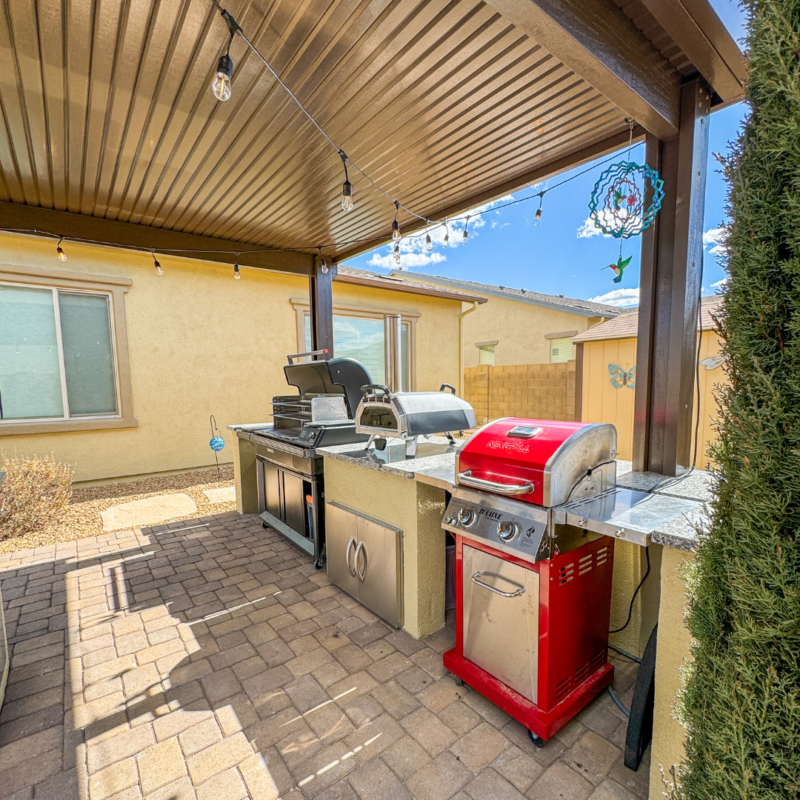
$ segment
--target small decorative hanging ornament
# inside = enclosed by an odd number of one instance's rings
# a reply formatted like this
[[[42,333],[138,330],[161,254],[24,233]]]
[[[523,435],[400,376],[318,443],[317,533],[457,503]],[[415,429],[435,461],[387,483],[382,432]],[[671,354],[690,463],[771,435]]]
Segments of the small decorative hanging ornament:
[[[632,142],[633,120],[629,119],[629,137],[628,160],[615,163],[602,172],[592,192],[589,204],[590,216],[596,228],[617,239],[625,239],[638,235],[652,224],[661,206],[664,195],[664,182],[657,171],[648,166],[629,161]],[[648,190],[652,190],[650,202],[645,201]]]
[[[223,438],[219,433],[213,413],[210,417],[210,424],[212,437],[209,442],[209,446],[214,452],[218,475],[218,479],[220,475],[218,457],[218,452],[224,448],[225,442]]]
[[[622,283],[623,275],[624,270],[629,264],[632,259],[632,255],[625,259],[623,259],[621,253],[616,263],[617,264],[610,264],[602,269],[610,269],[614,272],[615,276],[612,281],[615,283]]]

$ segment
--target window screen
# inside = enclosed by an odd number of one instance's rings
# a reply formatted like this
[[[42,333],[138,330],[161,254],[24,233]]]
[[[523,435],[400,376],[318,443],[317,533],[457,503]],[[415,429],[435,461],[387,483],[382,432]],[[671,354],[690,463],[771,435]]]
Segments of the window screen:
[[[21,287],[0,286],[0,400],[3,419],[15,419],[60,417],[64,415],[58,341],[52,290]]]
[[[115,413],[117,409],[114,373],[114,364],[107,296],[59,293],[59,302],[66,380],[70,415],[104,414]]]
[[[492,346],[479,347],[479,365],[495,365],[495,348]]]
[[[571,338],[550,339],[550,362],[553,363],[567,362],[573,358],[573,346]]]
[[[0,420],[36,419],[117,414],[117,399],[109,300],[106,294],[83,294],[46,288],[35,288],[0,285]]]

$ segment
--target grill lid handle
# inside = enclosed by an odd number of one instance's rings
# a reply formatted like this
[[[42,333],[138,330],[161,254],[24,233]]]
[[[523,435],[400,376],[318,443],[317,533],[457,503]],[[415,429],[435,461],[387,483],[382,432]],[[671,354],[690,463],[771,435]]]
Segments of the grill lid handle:
[[[441,386],[439,391],[442,392],[446,390],[446,389],[450,389],[453,395],[457,395],[457,391],[453,385],[447,383],[443,383]]]
[[[367,397],[370,393],[370,389],[376,396],[379,392],[383,394],[387,397],[391,397],[391,392],[387,386],[378,384],[368,384],[361,387],[362,396]]]
[[[528,494],[534,491],[534,485],[530,482],[523,484],[505,484],[478,478],[472,476],[471,469],[457,474],[456,481],[458,484],[474,488],[488,491],[505,496],[515,496]]]

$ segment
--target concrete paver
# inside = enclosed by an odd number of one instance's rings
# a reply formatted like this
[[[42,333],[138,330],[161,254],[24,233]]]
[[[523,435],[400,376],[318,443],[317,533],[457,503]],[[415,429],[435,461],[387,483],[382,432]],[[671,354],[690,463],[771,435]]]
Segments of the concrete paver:
[[[622,764],[625,724],[605,696],[598,699],[542,749],[534,748],[524,728],[467,686],[458,687],[442,665],[441,653],[454,642],[453,622],[423,642],[391,628],[330,583],[306,556],[254,517],[229,513],[149,528],[126,527],[94,538],[0,556],[11,660],[7,697],[0,716],[0,800],[246,800],[393,800],[495,800],[567,798],[579,800],[643,800],[648,796],[647,767],[634,774]],[[619,691],[630,685],[635,672],[620,660]]]

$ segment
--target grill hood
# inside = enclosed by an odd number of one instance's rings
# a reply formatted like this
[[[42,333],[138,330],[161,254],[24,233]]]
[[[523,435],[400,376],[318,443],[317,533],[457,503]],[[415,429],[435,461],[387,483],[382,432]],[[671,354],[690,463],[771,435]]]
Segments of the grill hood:
[[[513,418],[504,418],[485,425],[469,438],[456,457],[457,484],[519,499],[524,502],[551,507],[614,487],[616,483],[616,463],[617,435],[614,425],[604,423],[594,424]]]

